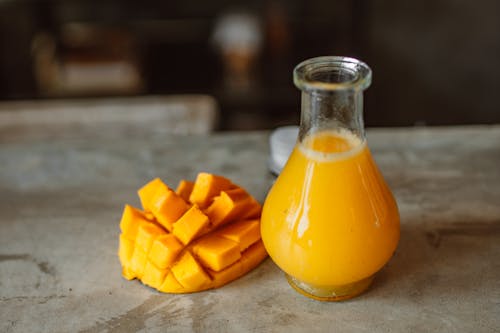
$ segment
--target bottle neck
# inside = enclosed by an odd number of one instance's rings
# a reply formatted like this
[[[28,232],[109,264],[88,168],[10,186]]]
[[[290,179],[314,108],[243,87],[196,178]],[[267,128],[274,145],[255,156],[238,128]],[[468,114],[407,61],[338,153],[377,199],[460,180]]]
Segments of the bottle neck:
[[[303,89],[302,93],[301,112],[301,118],[299,134],[299,141],[301,141],[306,137],[322,131],[343,132],[347,131],[358,137],[361,141],[365,141],[365,136],[363,118],[363,95],[361,91],[349,90],[324,91],[318,90],[307,91]]]
[[[299,141],[303,141],[308,136],[323,131],[329,131],[343,133],[348,132],[363,141],[365,140],[363,117],[363,92],[371,83],[371,69],[364,63],[356,59],[344,57],[329,56],[313,58],[305,61],[296,66],[294,70],[294,84],[302,91],[301,120],[299,135]]]

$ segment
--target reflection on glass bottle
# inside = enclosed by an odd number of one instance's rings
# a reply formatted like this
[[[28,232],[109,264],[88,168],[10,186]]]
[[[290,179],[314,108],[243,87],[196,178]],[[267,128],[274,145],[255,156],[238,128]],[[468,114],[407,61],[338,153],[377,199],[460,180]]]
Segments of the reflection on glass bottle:
[[[262,238],[269,254],[273,260],[287,275],[288,280],[295,289],[305,295],[320,300],[341,300],[355,296],[368,288],[375,273],[385,265],[395,251],[399,238],[399,215],[397,205],[390,190],[385,182],[372,157],[365,138],[362,113],[363,105],[363,91],[371,84],[371,70],[367,65],[355,59],[342,57],[321,57],[308,60],[298,65],[294,71],[294,81],[297,87],[302,90],[302,104],[301,123],[297,143],[287,163],[267,196],[263,210],[261,226]]]

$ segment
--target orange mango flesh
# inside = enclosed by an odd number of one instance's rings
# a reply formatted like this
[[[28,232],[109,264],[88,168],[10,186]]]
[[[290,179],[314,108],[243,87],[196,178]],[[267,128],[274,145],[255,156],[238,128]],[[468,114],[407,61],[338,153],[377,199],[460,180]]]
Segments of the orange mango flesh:
[[[209,225],[209,221],[207,216],[194,204],[173,226],[173,234],[185,245],[189,244],[193,239],[203,231],[203,229]]]
[[[172,273],[177,281],[185,288],[202,289],[206,285],[210,284],[210,278],[190,252],[186,251],[181,257],[176,265],[172,266]]]
[[[157,236],[162,233],[162,228],[157,225],[153,223],[142,223],[139,227],[135,241],[136,246],[145,252],[148,253],[150,249],[153,242]]]
[[[120,227],[123,236],[129,239],[135,239],[137,234],[138,229],[142,222],[147,224],[148,220],[143,212],[129,205],[125,205],[122,217],[120,223]]]
[[[120,223],[121,234],[119,240],[118,256],[122,267],[122,275],[129,280],[136,278],[146,285],[165,293],[190,293],[220,287],[236,279],[250,271],[266,258],[267,254],[260,237],[260,217],[261,205],[247,192],[223,177],[201,172],[194,183],[183,179],[175,191],[171,190],[161,179],[157,178],[143,186],[138,192],[143,210],[126,205]]]
[[[260,223],[259,219],[255,219],[251,220],[244,220],[238,223],[231,224],[224,228],[220,230],[219,235],[223,237],[233,241],[240,245],[240,251],[244,251],[251,245],[260,240]]]
[[[130,240],[127,238],[122,234],[121,233],[119,240],[119,258],[124,270],[127,271],[123,273],[124,277],[128,279],[132,279],[131,274],[126,268],[130,265],[130,263],[134,250],[135,245],[134,241]]]
[[[236,188],[224,191],[221,191],[219,196],[215,197],[212,204],[206,209],[206,213],[209,218],[212,225],[216,227],[228,223],[238,217],[242,219],[254,217],[251,215],[256,215],[260,214],[261,207],[259,203],[242,188]]]
[[[178,185],[175,192],[182,198],[187,202],[189,202],[189,198],[192,192],[195,183],[187,180],[181,180]]]
[[[149,254],[149,260],[159,268],[164,269],[170,267],[182,250],[183,246],[181,242],[172,234],[160,234],[156,239],[154,243]]]
[[[160,178],[156,178],[151,181],[138,190],[138,195],[140,199],[141,204],[145,211],[152,211],[153,200],[157,193],[158,192],[164,192],[168,190],[165,184],[162,182]]]
[[[147,261],[144,270],[144,274],[142,278],[142,282],[147,285],[156,289],[160,288],[163,283],[164,280],[167,273],[167,270],[158,268],[158,267],[154,265],[151,261]]]
[[[158,193],[154,198],[154,202],[152,208],[152,212],[160,224],[170,231],[172,230],[172,224],[187,211],[189,207],[187,203],[174,192],[171,190],[166,191]]]
[[[211,199],[218,195],[221,191],[228,190],[234,187],[230,180],[221,176],[219,176],[207,173],[199,173],[195,182],[191,194],[190,192],[189,200],[191,203],[196,204],[200,207],[205,209],[210,203]]]
[[[195,245],[193,247],[193,252],[200,260],[204,266],[218,272],[227,267],[241,258],[241,252],[240,254],[239,244],[231,240],[224,238],[215,236],[213,237],[207,237],[201,240]]]

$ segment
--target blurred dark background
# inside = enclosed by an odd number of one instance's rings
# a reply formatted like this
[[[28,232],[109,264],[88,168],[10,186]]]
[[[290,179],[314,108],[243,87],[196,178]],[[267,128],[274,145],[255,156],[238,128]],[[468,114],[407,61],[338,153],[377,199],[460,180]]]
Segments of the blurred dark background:
[[[374,71],[373,85],[366,93],[365,120],[367,126],[389,126],[483,124],[500,122],[499,96],[500,92],[500,1],[437,0],[433,1],[355,0],[227,1],[222,0],[144,1],[92,0],[0,0],[0,100],[6,100],[191,93],[211,94],[219,102],[221,114],[218,130],[267,129],[282,125],[298,123],[300,94],[292,82],[292,68],[303,59],[321,55],[344,55],[357,57],[368,63]]]

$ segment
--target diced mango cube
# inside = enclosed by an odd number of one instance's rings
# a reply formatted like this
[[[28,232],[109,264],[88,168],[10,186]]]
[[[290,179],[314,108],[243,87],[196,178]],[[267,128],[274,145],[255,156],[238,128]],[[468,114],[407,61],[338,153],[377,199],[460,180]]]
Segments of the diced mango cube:
[[[169,293],[180,293],[185,292],[185,289],[175,278],[172,272],[168,273],[163,283],[158,289],[159,291]]]
[[[149,221],[156,221],[156,219],[154,215],[151,211],[144,211],[143,214],[144,212],[144,217]]]
[[[198,174],[192,191],[189,198],[190,202],[197,205],[202,208],[206,207],[210,204],[212,199],[220,193],[220,191],[227,190],[234,187],[231,181],[221,176],[211,174],[202,172]]]
[[[218,272],[239,260],[241,256],[239,248],[239,244],[231,240],[213,235],[208,235],[210,236],[201,239],[200,241],[193,245],[193,252],[203,265],[213,270]]]
[[[136,276],[136,275],[132,270],[131,268],[127,266],[123,266],[122,269],[122,275],[125,279],[130,280],[134,279]]]
[[[189,244],[193,239],[197,236],[209,225],[209,221],[207,216],[199,209],[197,205],[193,205],[173,226],[173,234],[185,245]]]
[[[262,260],[266,258],[267,254],[266,250],[262,241],[260,240],[254,244],[247,249],[242,254],[241,262],[245,271],[247,271],[257,266]]]
[[[165,234],[165,231],[159,226],[154,223],[149,222],[141,224],[137,232],[137,236],[135,242],[137,247],[138,247],[146,253],[148,253],[155,238],[160,235]]]
[[[251,196],[249,202],[246,203],[245,207],[242,212],[241,219],[244,220],[251,219],[260,218],[261,214],[262,208],[261,204]]]
[[[155,198],[152,207],[152,211],[159,223],[163,226],[169,231],[173,230],[172,229],[172,224],[176,221],[189,209],[189,205],[179,196],[171,190],[163,192],[159,192]]]
[[[189,202],[189,198],[194,186],[194,182],[193,182],[186,180],[181,180],[178,185],[175,192],[187,202]]]
[[[177,263],[171,268],[171,270],[176,280],[185,288],[189,290],[196,290],[201,288],[210,283],[211,279],[195,259],[189,251],[186,251],[181,257]]]
[[[138,190],[138,195],[140,199],[142,206],[145,211],[152,211],[152,207],[154,202],[154,199],[158,192],[166,192],[169,188],[163,182],[160,178],[155,178]]]
[[[243,266],[240,260],[236,262],[224,269],[218,272],[211,270],[207,270],[213,281],[214,287],[215,289],[239,277],[244,273]]]
[[[231,213],[235,208],[236,205],[232,198],[224,191],[222,191],[219,196],[215,197],[212,203],[205,211],[205,212],[209,218],[210,222],[212,226],[216,227],[222,223]]]
[[[223,237],[231,240],[239,244],[239,248],[241,252],[248,248],[251,245],[256,242],[261,238],[260,229],[260,224],[258,219],[250,220],[238,221],[238,223],[234,223],[227,226],[218,232],[219,235]]]
[[[145,266],[144,271],[144,273],[141,280],[145,284],[152,287],[157,289],[160,288],[163,283],[165,278],[168,271],[165,269],[161,269],[155,266],[152,262],[148,261]]]
[[[212,204],[207,208],[206,213],[210,220],[212,226],[216,227],[234,220],[237,218],[243,218],[243,216],[248,215],[247,209],[254,209],[256,201],[244,190],[240,188],[235,188],[227,191],[223,191],[214,199]]]
[[[124,236],[129,239],[134,240],[136,236],[139,225],[143,222],[148,222],[143,212],[138,209],[133,207],[129,205],[125,205],[120,223],[120,228]]]
[[[135,274],[139,279],[141,279],[143,275],[144,270],[147,260],[147,253],[145,252],[140,248],[136,246],[133,254],[130,261],[130,268]]]
[[[130,260],[133,254],[135,245],[133,241],[129,239],[122,234],[121,234],[119,238],[119,244],[118,255],[122,266],[129,266],[130,264]]]
[[[157,237],[154,242],[149,253],[149,260],[153,262],[157,267],[164,269],[172,265],[175,260],[184,247],[177,239],[173,234],[165,234]]]

